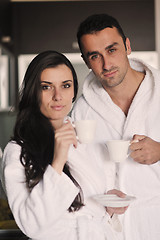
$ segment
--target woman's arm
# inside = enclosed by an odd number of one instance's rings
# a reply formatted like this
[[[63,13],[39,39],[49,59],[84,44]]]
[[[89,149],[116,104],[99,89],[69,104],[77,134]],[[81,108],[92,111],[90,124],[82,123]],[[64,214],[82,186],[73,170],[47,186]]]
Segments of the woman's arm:
[[[74,200],[77,195],[79,190],[77,188],[73,183],[68,176],[63,173],[60,175],[50,164],[47,168],[45,172],[42,180],[35,186],[31,192],[29,192],[26,186],[24,168],[20,162],[19,158],[21,149],[20,146],[14,143],[9,143],[6,148],[4,152],[3,161],[3,165],[4,183],[9,203],[15,219],[18,225],[23,232],[30,237],[34,237],[40,235],[43,230],[47,228],[53,226],[67,211],[69,207]]]
[[[72,145],[76,148],[77,147],[77,143],[76,134],[74,129],[70,121],[68,119],[68,121],[61,126],[61,127],[55,130],[55,139],[54,150],[54,154],[52,163],[52,167],[60,174],[62,174],[63,169],[66,162],[67,162],[68,156],[68,152],[71,145]]]

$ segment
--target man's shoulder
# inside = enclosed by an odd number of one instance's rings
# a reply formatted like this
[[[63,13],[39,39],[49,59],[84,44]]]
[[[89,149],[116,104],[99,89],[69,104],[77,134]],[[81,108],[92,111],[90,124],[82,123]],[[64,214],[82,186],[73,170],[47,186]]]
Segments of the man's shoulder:
[[[145,71],[149,71],[153,74],[158,74],[159,76],[160,70],[160,69],[158,69],[154,67],[146,62],[140,59],[136,58],[129,58],[129,60],[131,68],[132,68],[137,71],[143,72]]]
[[[75,101],[74,106],[75,107],[79,106],[81,104],[85,104],[86,102],[86,101],[83,94]]]

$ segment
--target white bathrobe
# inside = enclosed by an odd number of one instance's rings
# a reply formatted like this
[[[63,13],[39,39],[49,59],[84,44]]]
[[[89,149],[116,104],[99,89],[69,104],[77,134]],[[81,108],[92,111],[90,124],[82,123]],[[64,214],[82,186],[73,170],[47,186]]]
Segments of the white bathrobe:
[[[20,229],[28,236],[34,240],[106,240],[112,240],[121,239],[121,233],[116,230],[119,223],[116,217],[111,219],[107,213],[105,207],[97,203],[92,197],[97,194],[102,194],[113,187],[113,181],[108,181],[104,169],[104,163],[106,151],[107,150],[100,145],[96,144],[91,145],[79,144],[76,150],[72,145],[69,150],[69,154],[68,163],[71,169],[71,173],[81,186],[84,196],[84,207],[78,211],[71,213],[67,212],[69,207],[77,195],[79,190],[73,183],[68,176],[64,174],[60,175],[49,165],[46,170],[42,179],[33,189],[30,194],[27,190],[25,180],[24,168],[20,162],[19,158],[21,150],[20,146],[13,142],[9,142],[4,151],[3,160],[1,165],[4,174],[2,178],[2,181],[7,194],[9,203],[15,219]],[[114,167],[112,164],[108,167],[111,175],[114,174]]]
[[[138,71],[142,71],[146,73],[145,77],[138,90],[129,109],[127,117],[125,115],[123,111],[112,101],[110,97],[97,80],[93,72],[90,72],[84,83],[83,90],[83,94],[75,105],[72,113],[72,117],[74,120],[83,119],[97,119],[97,124],[96,137],[95,141],[99,142],[103,144],[110,139],[132,139],[134,134],[141,134],[149,137],[156,141],[160,142],[160,72],[138,60],[132,59],[130,61],[131,67]],[[144,165],[137,163],[130,158],[119,166],[119,189],[130,195],[134,195],[137,199],[128,209],[122,218],[125,240],[156,240],[160,239],[160,162],[150,165]]]

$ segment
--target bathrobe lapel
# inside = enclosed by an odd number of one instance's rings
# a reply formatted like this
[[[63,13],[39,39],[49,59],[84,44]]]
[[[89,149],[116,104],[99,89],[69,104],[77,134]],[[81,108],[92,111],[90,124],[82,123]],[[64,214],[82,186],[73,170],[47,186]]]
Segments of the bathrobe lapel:
[[[148,71],[146,76],[144,80],[139,88],[138,92],[137,93],[134,98],[129,110],[124,126],[123,131],[122,138],[125,139],[132,139],[133,135],[136,134],[145,135],[146,133],[146,123],[148,114],[148,110],[150,107],[152,101],[153,87],[153,81],[151,81],[152,77]]]
[[[118,137],[120,138],[122,134],[123,125],[126,118],[126,117],[122,110],[115,104],[113,102],[110,97],[102,87],[100,83],[98,82],[97,84],[97,80],[92,72],[88,75],[87,80],[84,84],[83,93],[84,97],[86,101],[94,110],[96,112],[104,119],[106,123],[112,126],[112,127],[115,131],[117,135],[117,139]]]

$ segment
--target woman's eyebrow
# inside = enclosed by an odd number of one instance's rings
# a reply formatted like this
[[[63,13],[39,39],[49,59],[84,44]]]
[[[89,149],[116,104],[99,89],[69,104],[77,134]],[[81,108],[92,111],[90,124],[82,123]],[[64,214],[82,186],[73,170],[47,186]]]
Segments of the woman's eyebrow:
[[[54,83],[46,81],[41,81],[41,83],[45,83],[51,85]],[[65,80],[61,83],[73,82],[73,80]]]
[[[52,82],[45,81],[41,81],[41,83],[53,84],[52,83]]]
[[[67,80],[63,81],[63,83],[72,82],[74,81],[72,80]]]

